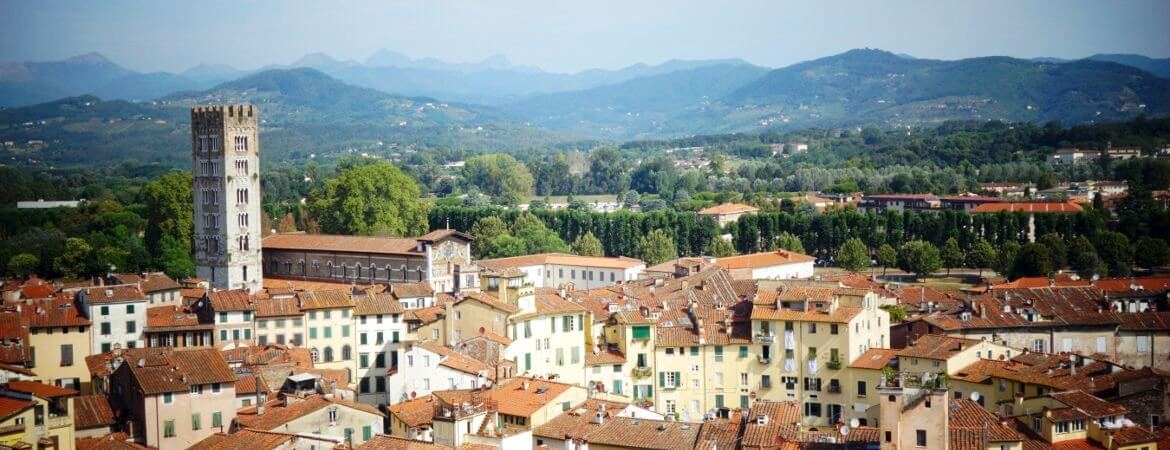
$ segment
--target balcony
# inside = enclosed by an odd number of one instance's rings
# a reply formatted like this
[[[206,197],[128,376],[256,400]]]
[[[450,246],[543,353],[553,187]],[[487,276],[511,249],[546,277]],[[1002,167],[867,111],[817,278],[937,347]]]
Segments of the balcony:
[[[67,415],[58,416],[48,417],[46,420],[46,426],[49,430],[68,427],[72,427],[73,423],[71,418]]]
[[[770,344],[775,342],[775,335],[770,333],[759,333],[755,335],[755,342],[761,344]]]
[[[832,384],[832,383],[828,385],[827,391],[830,393],[841,393],[841,385],[839,384]]]
[[[762,364],[766,365],[771,363],[771,358],[770,356],[762,355],[758,355],[758,359],[760,364]]]
[[[648,367],[635,367],[633,370],[633,376],[636,378],[644,378],[652,376],[652,369]]]
[[[842,365],[840,360],[831,360],[827,362],[826,367],[831,370],[837,370],[841,369]]]

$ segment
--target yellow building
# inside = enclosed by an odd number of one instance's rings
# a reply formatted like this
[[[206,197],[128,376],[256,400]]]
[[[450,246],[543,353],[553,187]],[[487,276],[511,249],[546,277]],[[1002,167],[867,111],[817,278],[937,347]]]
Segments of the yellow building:
[[[22,445],[29,446],[36,441],[33,430],[35,402],[30,399],[18,399],[0,395],[0,445],[11,448],[18,448]]]
[[[13,381],[0,386],[0,395],[5,401],[14,400],[18,402],[32,401],[32,421],[25,421],[24,442],[32,444],[39,449],[73,450],[74,445],[73,400],[78,394],[77,390],[63,388],[32,381]]]
[[[28,323],[30,352],[29,368],[36,372],[38,380],[45,383],[77,390],[89,390],[90,374],[85,362],[91,348],[91,321],[85,317],[72,300],[67,298],[43,299],[21,306],[22,320]]]
[[[1048,443],[1056,444],[1089,440],[1109,450],[1157,450],[1157,436],[1142,427],[1125,426],[1127,409],[1081,391],[1067,391],[1026,399],[1018,401],[1023,411],[1031,411],[1033,413],[1017,417]]]
[[[357,371],[355,349],[356,344],[356,334],[352,311],[355,303],[348,293],[337,290],[303,291],[297,294],[301,309],[307,313],[305,321],[307,337],[305,346],[309,348],[315,367],[326,369],[348,369],[351,383]]]

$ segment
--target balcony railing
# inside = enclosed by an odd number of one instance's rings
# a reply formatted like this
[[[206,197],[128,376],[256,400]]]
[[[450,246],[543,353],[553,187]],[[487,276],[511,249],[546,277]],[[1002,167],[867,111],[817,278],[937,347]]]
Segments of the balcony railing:
[[[755,342],[763,344],[767,343],[769,344],[775,342],[775,335],[770,333],[759,333],[755,335]]]
[[[841,369],[842,365],[840,360],[831,360],[827,362],[826,367],[831,370],[837,370]]]
[[[770,364],[771,362],[771,358],[770,356],[762,355],[758,355],[758,359],[761,365],[762,364]]]
[[[69,416],[65,415],[63,416],[47,417],[46,424],[47,428],[52,429],[62,428],[66,427],[70,427],[73,425],[72,420]]]
[[[633,376],[637,378],[644,378],[652,376],[652,369],[648,367],[635,367],[633,370]]]

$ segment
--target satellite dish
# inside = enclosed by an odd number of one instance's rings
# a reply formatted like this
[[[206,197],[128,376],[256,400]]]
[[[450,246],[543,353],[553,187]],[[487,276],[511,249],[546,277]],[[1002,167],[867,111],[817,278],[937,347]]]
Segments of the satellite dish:
[[[849,426],[853,428],[856,428],[860,426],[860,420],[857,418],[855,418],[850,421]]]
[[[850,427],[848,426],[843,426],[839,431],[842,436],[846,436],[852,431]]]
[[[971,400],[977,402],[980,400],[981,396],[982,395],[978,392],[971,392],[970,397]]]

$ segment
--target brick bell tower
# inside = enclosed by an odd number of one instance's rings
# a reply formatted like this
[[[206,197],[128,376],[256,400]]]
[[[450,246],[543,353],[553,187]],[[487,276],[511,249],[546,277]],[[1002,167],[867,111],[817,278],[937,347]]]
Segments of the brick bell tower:
[[[262,281],[258,119],[258,111],[252,104],[194,107],[191,111],[191,128],[194,186],[194,258],[196,266],[196,276],[207,280],[213,289],[244,289],[254,293],[262,289]]]

